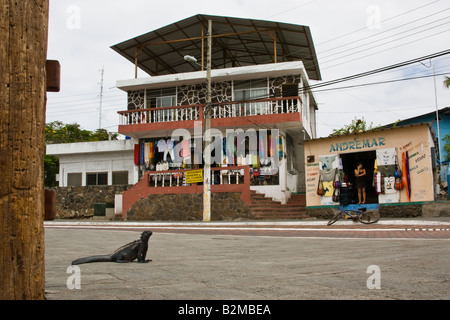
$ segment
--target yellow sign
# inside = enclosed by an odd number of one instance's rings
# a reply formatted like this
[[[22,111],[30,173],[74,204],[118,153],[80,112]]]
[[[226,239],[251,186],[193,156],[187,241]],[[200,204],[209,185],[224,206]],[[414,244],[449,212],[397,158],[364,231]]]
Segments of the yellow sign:
[[[186,174],[186,183],[189,184],[194,183],[203,182],[203,170],[201,169],[199,170],[195,170],[187,171]]]

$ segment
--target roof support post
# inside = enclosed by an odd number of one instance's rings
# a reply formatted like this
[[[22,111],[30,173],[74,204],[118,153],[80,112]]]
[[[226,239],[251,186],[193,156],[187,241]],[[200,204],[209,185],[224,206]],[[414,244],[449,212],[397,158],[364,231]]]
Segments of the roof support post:
[[[144,47],[142,46],[138,47],[136,47],[135,50],[135,62],[134,60],[135,68],[135,79],[137,79],[138,71],[138,55],[140,54]]]
[[[204,61],[204,28],[202,24],[202,30],[201,28],[202,33],[201,38],[201,52],[202,50],[201,57],[201,70],[204,71],[204,64],[205,66]]]

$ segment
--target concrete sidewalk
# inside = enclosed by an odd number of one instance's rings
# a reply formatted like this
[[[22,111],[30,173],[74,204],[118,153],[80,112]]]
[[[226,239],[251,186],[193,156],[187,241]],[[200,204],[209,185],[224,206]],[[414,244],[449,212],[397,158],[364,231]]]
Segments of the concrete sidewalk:
[[[95,299],[237,299],[241,300],[304,299],[450,299],[448,266],[450,262],[450,253],[448,249],[448,240],[364,239],[320,239],[226,235],[214,234],[178,234],[154,232],[149,242],[148,258],[154,260],[146,265],[135,262],[127,264],[107,263],[92,263],[79,266],[80,289],[69,289],[75,282],[76,271],[68,269],[72,260],[89,255],[106,254],[129,242],[139,238],[140,231],[84,229],[65,228],[61,229],[48,227],[61,221],[46,222],[45,238],[46,242],[46,296],[49,300],[72,299],[90,300]],[[370,265],[379,265],[381,272],[381,290],[370,290],[367,286],[368,275],[367,270]],[[427,219],[416,219],[407,223],[440,224],[449,225],[450,221],[439,221]],[[289,225],[300,221],[277,222],[280,225]],[[324,223],[324,221],[303,221],[303,223]],[[146,223],[150,230],[153,223]],[[240,221],[240,225],[250,223]]]

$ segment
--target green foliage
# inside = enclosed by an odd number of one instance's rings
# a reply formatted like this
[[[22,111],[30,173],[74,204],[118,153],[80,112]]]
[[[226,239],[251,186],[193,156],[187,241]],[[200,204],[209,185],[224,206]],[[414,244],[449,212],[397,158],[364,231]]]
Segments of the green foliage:
[[[97,141],[103,141],[108,140],[108,131],[104,129],[97,129],[95,132],[87,130],[81,129],[79,124],[64,124],[59,121],[55,121],[50,123],[46,124],[45,131],[45,139],[47,144],[66,143],[82,142]],[[118,134],[112,134],[111,137],[112,140],[116,140]]]
[[[69,143],[96,141],[103,141],[108,140],[110,135],[112,140],[116,140],[118,135],[119,134],[111,134],[105,129],[97,129],[95,132],[87,130],[81,129],[79,124],[65,124],[59,121],[55,121],[45,125],[45,140],[46,144]],[[56,186],[56,175],[59,171],[59,158],[45,154],[44,161],[44,181],[45,187],[52,187]]]
[[[445,78],[446,78],[443,83],[446,88],[450,88],[450,77],[446,76]]]
[[[343,128],[339,129],[334,129],[332,133],[331,132],[330,137],[352,134],[365,132],[370,130],[374,130],[380,126],[374,126],[373,123],[367,124],[367,122],[363,119],[357,119],[355,118],[350,125],[345,125]]]
[[[57,157],[49,155],[45,155],[44,158],[44,183],[45,187],[54,187],[57,185],[55,177],[59,172],[59,160]]]
[[[444,161],[450,161],[450,135],[445,135],[445,137],[443,139],[446,143],[443,147],[446,152],[447,153],[445,158]]]

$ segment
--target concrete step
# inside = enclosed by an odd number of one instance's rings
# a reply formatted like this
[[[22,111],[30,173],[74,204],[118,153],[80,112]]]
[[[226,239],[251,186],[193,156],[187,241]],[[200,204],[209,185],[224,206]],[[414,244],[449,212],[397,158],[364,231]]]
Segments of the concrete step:
[[[299,219],[307,217],[306,212],[306,203],[304,195],[293,195],[287,204],[281,204],[281,202],[275,201],[270,198],[265,197],[265,195],[257,193],[253,190],[251,193],[251,199],[252,203],[250,207],[255,218],[260,219]]]

